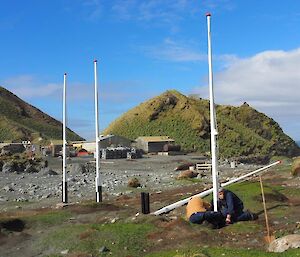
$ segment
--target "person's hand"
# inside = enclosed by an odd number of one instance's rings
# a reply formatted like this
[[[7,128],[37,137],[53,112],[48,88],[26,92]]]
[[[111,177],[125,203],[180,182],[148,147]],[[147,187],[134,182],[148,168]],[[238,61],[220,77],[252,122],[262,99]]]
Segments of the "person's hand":
[[[231,216],[229,215],[227,215],[226,220],[226,224],[230,224],[231,222]]]

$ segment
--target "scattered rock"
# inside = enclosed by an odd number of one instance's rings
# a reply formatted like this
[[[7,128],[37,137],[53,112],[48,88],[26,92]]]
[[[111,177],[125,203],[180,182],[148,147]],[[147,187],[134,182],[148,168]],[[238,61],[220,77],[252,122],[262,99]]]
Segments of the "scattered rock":
[[[4,146],[1,151],[1,155],[9,155],[17,153],[21,153],[25,151],[25,146],[24,148],[23,144],[10,144],[5,146]]]
[[[49,198],[53,195],[51,193],[47,193],[49,194],[46,194],[41,197],[42,199]]]
[[[66,207],[70,205],[67,203],[57,203],[55,207],[57,209],[65,208]]]
[[[127,185],[129,186],[127,187],[131,187],[136,188],[141,186],[141,185],[138,179],[137,178],[133,178],[129,180]]]
[[[110,252],[110,251],[106,246],[102,246],[99,250],[99,253]]]
[[[45,176],[49,175],[52,176],[54,175],[58,175],[59,174],[48,167],[43,167],[45,168],[42,168],[40,172]]]
[[[270,244],[268,250],[271,252],[283,252],[289,249],[290,248],[299,248],[300,246],[300,235],[298,234],[291,234],[293,235],[288,235],[281,238],[277,239]]]
[[[198,176],[198,173],[190,170],[186,170],[182,172],[178,175],[177,179],[193,178]]]
[[[27,199],[23,197],[19,197],[21,198],[17,198],[16,201],[19,202],[28,202],[28,199]]]
[[[115,222],[119,219],[118,218],[114,218],[110,221],[113,225],[113,223],[117,223]]]
[[[5,173],[12,173],[16,171],[16,166],[14,162],[8,162],[4,163],[4,164],[2,168],[2,172]]]
[[[174,169],[176,171],[189,169],[190,166],[194,166],[195,164],[196,163],[188,162],[183,164],[182,164],[178,166]]]
[[[8,186],[5,186],[1,189],[7,192],[10,192],[15,191],[14,188],[10,187],[12,186],[6,185]]]
[[[69,183],[70,182],[77,182],[78,181],[75,177],[71,177],[67,179]]]
[[[46,160],[43,161],[42,160],[40,164],[41,168],[47,168],[48,166],[48,161]]]
[[[66,255],[69,253],[69,249],[68,249],[61,251],[61,254]]]
[[[0,196],[0,202],[5,202],[9,200],[7,197]]]
[[[38,171],[33,165],[29,164],[28,164],[25,169],[24,172],[27,173],[37,173]]]
[[[87,172],[85,166],[83,164],[77,163],[73,163],[75,164],[70,164],[69,167],[69,169],[72,174],[76,174],[77,173],[82,174]]]

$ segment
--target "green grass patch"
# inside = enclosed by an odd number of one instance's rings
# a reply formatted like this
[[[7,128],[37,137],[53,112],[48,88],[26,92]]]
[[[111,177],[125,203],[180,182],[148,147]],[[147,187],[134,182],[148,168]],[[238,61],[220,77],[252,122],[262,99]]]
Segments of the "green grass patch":
[[[190,248],[186,249],[180,249],[176,250],[159,252],[146,255],[146,257],[206,257],[204,256],[211,257],[223,257],[221,256],[230,257],[254,257],[252,256],[259,257],[293,257],[300,256],[300,249],[293,249],[286,252],[280,253],[269,253],[261,250],[247,249],[237,249],[215,248],[209,248],[201,249]]]
[[[243,200],[245,209],[249,209],[254,212],[262,210],[261,193],[260,183],[258,182],[242,182],[244,183],[233,184],[226,188],[232,191],[239,196],[239,198]],[[264,191],[265,195],[269,195],[273,199],[267,203],[272,204],[280,202],[281,202],[280,197],[281,199],[281,193],[277,190],[281,188],[280,187],[276,187],[276,188],[268,186],[269,185],[264,185]]]
[[[278,189],[279,192],[283,194],[289,198],[298,198],[299,196],[299,190],[298,188],[290,187],[282,187]]]
[[[268,212],[270,216],[270,217],[275,218],[281,219],[283,217],[288,216],[289,210],[290,212],[290,207],[288,206],[279,206],[276,208],[274,208],[268,211]]]
[[[118,223],[117,223],[112,224],[106,224],[98,225],[100,224],[77,225],[65,225],[55,228],[40,240],[38,246],[43,251],[47,251],[51,250],[54,254],[68,248],[70,253],[75,252],[82,252],[92,254],[95,256],[99,256],[99,250],[102,246],[106,246],[109,249],[112,256],[142,256],[145,248],[150,246],[146,239],[149,232],[155,229],[153,225],[149,224]]]
[[[52,211],[47,213],[34,215],[29,217],[24,218],[25,222],[30,226],[45,226],[57,225],[61,224],[70,218],[72,215],[69,211],[65,211],[59,210],[61,211]]]
[[[259,182],[247,182],[249,181],[245,182],[233,184],[225,188],[233,192],[243,201],[245,209],[249,209],[254,212],[261,211],[263,207],[262,205],[261,198],[261,190]],[[272,187],[268,185],[264,185],[264,191],[265,195],[269,195],[272,199],[268,204],[272,204],[280,202],[280,197],[282,197],[281,192],[278,191],[283,189],[280,186]],[[206,197],[206,201],[211,201],[212,197],[211,193],[210,195]]]
[[[256,223],[250,222],[240,222],[233,224],[229,226],[224,227],[223,230],[224,232],[241,233],[253,233],[258,232],[264,229],[262,226],[262,225]]]

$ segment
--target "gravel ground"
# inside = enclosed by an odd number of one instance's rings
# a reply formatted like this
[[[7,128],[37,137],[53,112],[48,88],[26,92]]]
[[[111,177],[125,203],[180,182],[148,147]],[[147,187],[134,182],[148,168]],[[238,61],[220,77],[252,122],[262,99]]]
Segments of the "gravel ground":
[[[196,155],[186,155],[168,156],[148,155],[141,159],[133,160],[120,159],[106,160],[101,160],[101,177],[103,185],[103,193],[104,197],[117,196],[121,194],[130,194],[135,192],[135,189],[127,187],[128,181],[135,176],[141,183],[141,190],[152,192],[155,191],[161,191],[182,186],[183,184],[197,182],[197,180],[190,182],[183,180],[175,180],[180,171],[174,171],[175,167],[184,162],[196,162],[204,159]],[[0,173],[0,210],[5,208],[8,203],[15,202],[39,202],[43,203],[61,199],[62,160],[58,158],[53,158],[47,157],[50,168],[58,173],[58,175],[46,175],[39,173],[30,174]],[[93,199],[95,196],[95,185],[94,159],[83,157],[68,159],[68,169],[72,171],[67,173],[69,201],[74,202],[86,199]],[[220,165],[220,175],[222,181],[235,177],[258,168],[259,166],[239,164],[237,168],[233,169],[225,162]],[[211,183],[211,179],[210,174],[203,174],[206,176],[199,177],[199,183],[206,187],[210,187]],[[89,168],[87,169],[86,173],[82,173],[81,170],[73,167],[80,167],[80,164],[87,164]]]

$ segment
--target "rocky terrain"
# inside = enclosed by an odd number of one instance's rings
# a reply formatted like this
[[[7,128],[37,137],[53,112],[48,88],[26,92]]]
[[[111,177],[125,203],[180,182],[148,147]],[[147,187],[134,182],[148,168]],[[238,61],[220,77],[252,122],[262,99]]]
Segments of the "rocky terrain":
[[[199,183],[205,187],[210,187],[211,183],[210,173],[205,171],[192,180],[177,180],[176,178],[182,172],[173,170],[179,165],[185,163],[195,163],[205,158],[190,154],[191,155],[165,156],[150,155],[140,159],[133,160],[119,159],[101,161],[101,178],[103,182],[103,189],[104,197],[108,197],[134,193],[138,190],[157,192],[174,188],[178,188],[187,183]],[[57,158],[47,157],[47,159],[40,162],[40,169],[29,166],[33,169],[31,171],[29,167],[21,172],[13,172],[12,168],[9,173],[6,164],[0,173],[0,189],[1,193],[0,198],[0,206],[6,202],[48,201],[47,199],[58,201],[61,197],[62,163],[61,158]],[[93,158],[73,158],[68,160],[67,172],[68,188],[70,201],[80,201],[86,199],[93,199],[95,194],[94,182],[95,180],[95,163]],[[229,163],[224,162],[220,167],[221,180],[226,180],[232,177],[235,177],[257,168],[259,166],[251,165],[239,164],[237,168],[231,169]],[[137,178],[141,185],[139,190],[126,186],[131,178]],[[46,162],[48,167],[43,167]]]

